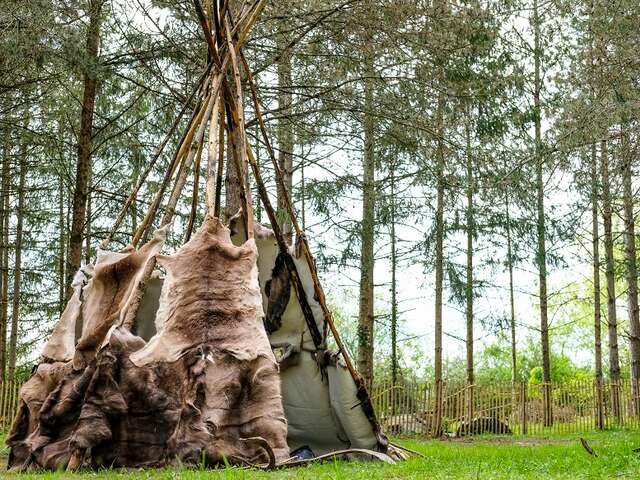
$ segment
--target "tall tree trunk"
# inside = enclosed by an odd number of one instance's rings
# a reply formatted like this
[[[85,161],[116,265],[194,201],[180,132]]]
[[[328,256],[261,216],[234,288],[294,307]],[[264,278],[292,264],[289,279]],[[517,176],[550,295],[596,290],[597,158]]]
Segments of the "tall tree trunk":
[[[8,285],[9,281],[8,277],[9,265],[8,266],[9,255],[10,201],[10,149],[7,138],[5,141],[2,164],[2,193],[0,200],[1,207],[0,212],[2,227],[0,231],[0,341],[0,382],[5,378],[7,359],[7,347],[6,343],[7,337],[8,309]]]
[[[509,278],[510,315],[511,350],[511,380],[513,393],[516,391],[517,375],[517,352],[516,333],[515,310],[514,292],[513,269],[513,261],[512,242],[509,196],[508,192],[505,196],[506,210],[506,225],[505,225],[507,241],[507,262]]]
[[[285,49],[288,45],[288,35],[280,34],[278,40],[281,54],[277,64],[278,80],[278,103],[279,115],[277,127],[278,153],[278,162],[284,178],[284,186],[292,200],[293,156],[294,144],[291,120],[290,120],[292,101],[291,89],[292,85],[292,69],[291,64],[292,58],[290,49]],[[283,234],[290,245],[292,240],[292,227],[291,220],[287,218],[286,207],[284,200],[284,194],[278,184],[277,199],[278,211]],[[289,25],[283,25],[283,29],[289,29]]]
[[[300,168],[301,179],[300,184],[300,189],[301,211],[300,210],[301,217],[301,221],[302,231],[306,230],[306,189],[305,166],[305,159],[304,154],[301,157],[300,164],[299,168]]]
[[[18,198],[18,202],[16,214],[15,255],[14,260],[14,277],[12,305],[11,334],[9,348],[8,379],[14,379],[17,359],[17,347],[21,293],[21,267],[23,235],[23,227],[25,211],[25,190],[27,163],[27,154],[26,141],[23,139],[23,145],[21,149],[19,163],[19,178],[17,194]]]
[[[132,188],[135,188],[139,180],[141,166],[142,162],[141,147],[140,143],[138,141],[134,150],[133,161],[133,166],[131,178],[131,182]],[[138,202],[137,198],[134,198],[131,204],[130,210],[131,220],[131,231],[134,235],[138,226]]]
[[[541,62],[542,52],[540,46],[540,20],[538,8],[538,0],[534,0],[533,6],[534,46],[534,91],[535,147],[536,180],[537,194],[537,261],[539,277],[540,322],[543,381],[544,385],[543,392],[544,426],[550,426],[553,421],[552,416],[551,393],[550,388],[551,376],[548,317],[548,312],[546,250],[546,236],[544,202],[543,159],[541,131],[541,101],[540,97],[542,88],[541,69]]]
[[[65,265],[66,243],[66,223],[64,185],[62,174],[58,173],[59,190],[58,195],[58,225],[59,229],[58,248],[58,264],[59,286],[58,305],[59,315],[61,315],[65,307],[66,287]]]
[[[85,55],[84,86],[80,130],[78,144],[78,156],[74,188],[72,217],[67,266],[67,272],[66,297],[69,298],[72,292],[71,284],[76,271],[80,268],[82,255],[83,234],[85,229],[89,176],[91,160],[93,121],[97,84],[97,71],[99,60],[100,25],[102,5],[104,0],[88,0],[89,24],[87,30]]]
[[[466,365],[467,383],[471,385],[474,383],[474,322],[473,299],[474,294],[473,279],[473,240],[474,230],[473,193],[474,189],[473,168],[473,164],[471,152],[471,144],[469,118],[470,112],[467,111],[465,126],[466,146],[466,176],[467,186],[466,190],[467,198],[466,221],[467,244],[466,255],[466,286],[465,290],[466,302]]]
[[[395,162],[391,164],[390,179],[390,227],[391,259],[391,375],[392,385],[395,386],[398,378],[398,360],[397,341],[398,319],[397,286],[397,252],[396,229],[396,196],[395,173]]]
[[[629,323],[629,342],[631,369],[631,376],[633,388],[634,408],[634,415],[640,415],[640,404],[638,382],[640,382],[640,324],[638,304],[637,262],[635,240],[634,198],[632,188],[632,166],[628,135],[626,131],[626,125],[624,121],[621,125],[621,143],[622,165],[624,226],[625,259],[628,301]]]
[[[92,197],[91,193],[92,173],[92,167],[90,162],[89,164],[87,186],[86,216],[85,227],[85,264],[91,264],[91,240],[92,232],[91,234],[92,220]]]
[[[602,202],[604,233],[605,261],[605,271],[607,287],[607,315],[610,381],[614,385],[612,389],[612,414],[619,419],[621,412],[619,392],[620,376],[620,366],[618,342],[616,302],[615,277],[615,268],[613,246],[612,219],[612,208],[610,188],[608,147],[607,140],[602,140],[601,145]]]
[[[440,437],[442,430],[442,412],[443,402],[442,393],[443,383],[442,334],[443,288],[443,278],[444,256],[443,248],[444,238],[444,146],[443,142],[444,130],[444,118],[445,97],[442,89],[438,94],[436,114],[436,133],[437,137],[436,156],[436,213],[435,217],[436,229],[435,262],[435,293],[434,360],[434,377],[436,390],[435,401],[434,423],[431,434],[435,437]]]
[[[592,169],[591,173],[592,179],[592,243],[593,265],[594,310],[594,345],[595,367],[595,376],[597,392],[596,425],[601,430],[604,426],[602,394],[603,379],[602,366],[601,335],[601,306],[600,297],[601,293],[600,282],[600,274],[598,208],[598,198],[599,194],[598,183],[598,166],[596,148],[596,144],[592,143]]]
[[[372,52],[367,52],[365,57],[364,106],[363,122],[364,138],[364,155],[362,225],[360,267],[361,274],[360,281],[359,315],[358,330],[358,368],[368,386],[373,382],[374,321],[374,246],[375,224],[375,154],[374,150],[375,120],[373,112],[374,96],[373,74],[374,70]]]

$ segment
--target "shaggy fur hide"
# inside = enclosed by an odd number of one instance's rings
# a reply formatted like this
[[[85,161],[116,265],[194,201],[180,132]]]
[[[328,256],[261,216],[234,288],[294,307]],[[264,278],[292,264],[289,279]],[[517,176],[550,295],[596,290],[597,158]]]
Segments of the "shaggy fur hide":
[[[97,266],[95,278],[101,278],[101,288],[94,290],[93,305],[83,305],[83,314],[90,311],[73,361],[41,364],[21,391],[21,406],[8,440],[11,451],[8,466],[20,469],[35,467],[48,469],[109,466],[137,467],[166,465],[177,461],[214,464],[225,460],[233,464],[259,463],[288,457],[287,428],[281,400],[278,368],[262,323],[263,312],[256,267],[257,249],[252,239],[237,248],[231,244],[228,231],[216,218],[208,217],[198,233],[174,255],[157,259],[168,270],[156,320],[157,334],[147,343],[121,326],[131,292],[129,279],[135,282],[147,260],[138,261],[143,249],[126,255],[117,262],[131,266],[131,270],[112,268],[101,277]]]

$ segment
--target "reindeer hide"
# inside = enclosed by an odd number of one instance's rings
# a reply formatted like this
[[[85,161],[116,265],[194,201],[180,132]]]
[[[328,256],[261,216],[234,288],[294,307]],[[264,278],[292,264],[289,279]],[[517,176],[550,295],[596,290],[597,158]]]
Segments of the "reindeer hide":
[[[136,467],[165,465],[177,462],[250,464],[284,459],[288,456],[287,427],[281,400],[278,368],[262,324],[262,309],[256,262],[257,250],[253,239],[238,247],[231,245],[228,231],[216,218],[208,217],[198,233],[174,255],[157,258],[167,271],[156,319],[157,332],[149,342],[127,330],[122,322],[147,264],[160,248],[157,237],[138,251],[103,255],[83,293],[82,311],[84,323],[73,361],[41,364],[21,391],[21,406],[8,440],[11,450],[9,466],[18,469],[33,467],[49,469],[112,466]],[[153,310],[155,300],[143,298],[139,314],[147,307]]]

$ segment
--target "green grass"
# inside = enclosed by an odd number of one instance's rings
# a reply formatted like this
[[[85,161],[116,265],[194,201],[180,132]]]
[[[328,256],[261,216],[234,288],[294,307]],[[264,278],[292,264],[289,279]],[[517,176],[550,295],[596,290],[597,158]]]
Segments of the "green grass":
[[[597,454],[597,458],[590,456],[579,443],[579,435],[556,435],[544,437],[482,437],[471,440],[419,441],[404,440],[400,443],[423,454],[427,458],[414,458],[391,466],[379,463],[337,462],[272,472],[264,472],[235,468],[203,471],[186,469],[173,469],[137,471],[108,471],[77,474],[44,473],[17,474],[2,472],[0,478],[20,480],[33,479],[108,479],[115,478],[131,480],[152,479],[310,479],[347,479],[351,480],[406,479],[539,479],[557,478],[580,479],[624,478],[640,478],[640,454],[634,453],[633,449],[640,446],[640,432],[622,431],[612,431],[583,434]]]

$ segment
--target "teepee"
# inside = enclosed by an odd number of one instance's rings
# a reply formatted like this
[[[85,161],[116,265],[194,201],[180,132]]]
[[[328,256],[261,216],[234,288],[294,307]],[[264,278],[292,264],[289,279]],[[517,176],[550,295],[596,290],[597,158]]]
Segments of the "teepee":
[[[33,374],[20,391],[20,406],[7,441],[10,448],[9,469],[41,469],[162,466],[178,463],[215,465],[221,463],[269,467],[299,464],[328,456],[366,456],[391,462],[403,455],[390,444],[381,430],[362,378],[357,373],[332,320],[306,237],[299,227],[284,188],[286,209],[296,234],[295,247],[287,246],[245,133],[240,73],[243,66],[257,118],[281,188],[284,180],[265,131],[255,87],[241,49],[266,0],[246,1],[234,16],[225,2],[210,1],[205,12],[198,0],[193,0],[207,44],[210,61],[180,116],[195,99],[196,107],[151,206],[126,249],[116,253],[106,249],[181,118],[177,119],[122,208],[93,265],[84,266],[74,277],[73,294],[45,346]],[[195,215],[191,216],[182,247],[169,256],[161,253],[180,196],[189,174],[198,175],[200,154],[207,143],[206,219],[193,235]],[[242,210],[225,225],[219,220],[225,131],[239,179]],[[255,223],[244,171],[249,165],[270,223],[270,228]],[[152,229],[166,190],[172,186],[157,231]],[[339,351],[327,349],[327,335],[332,334]]]

